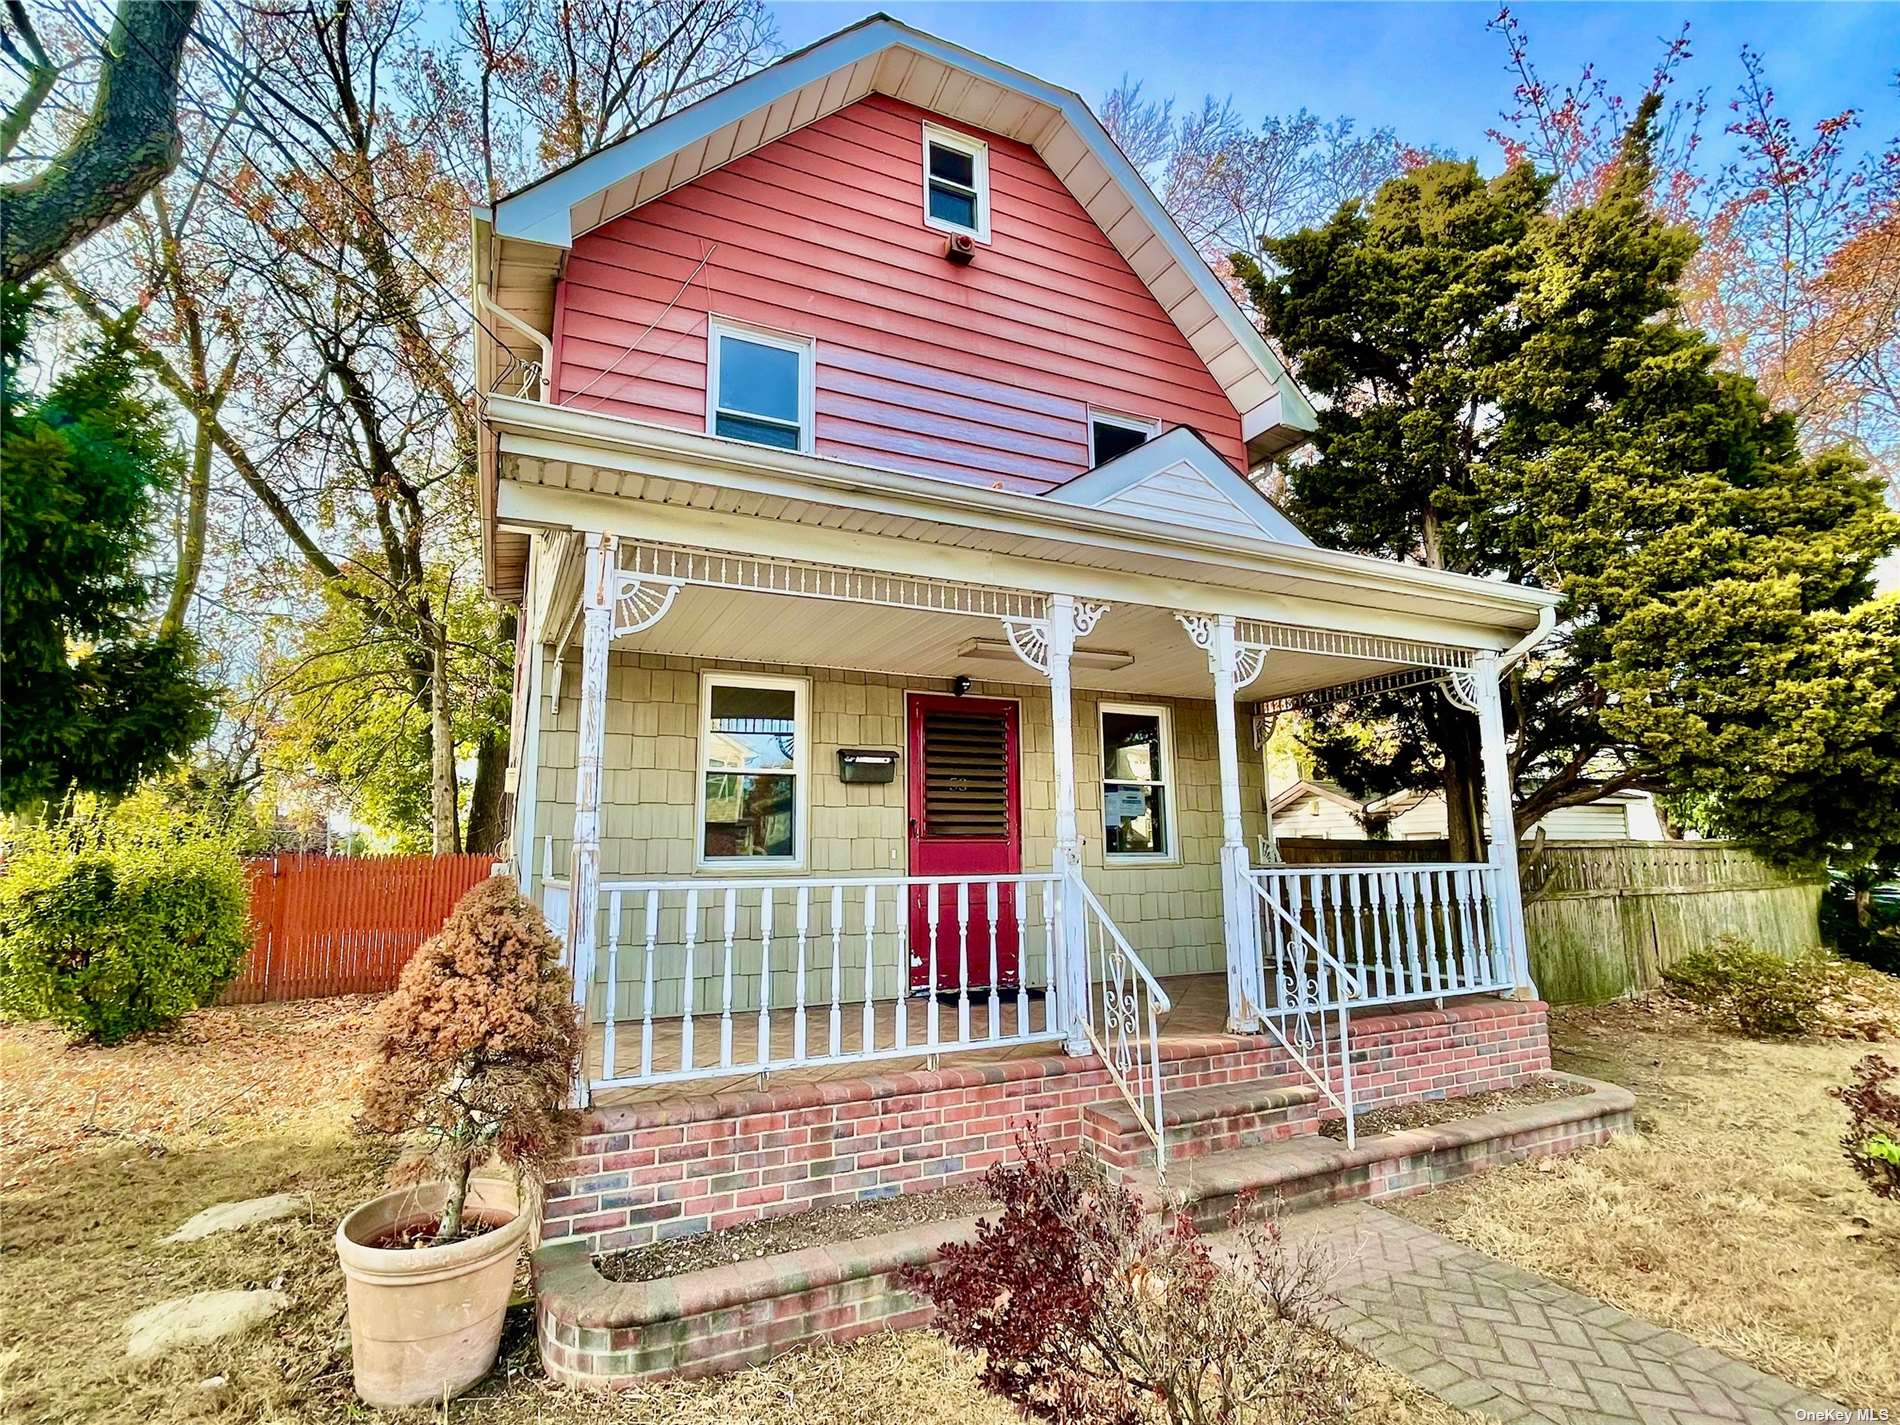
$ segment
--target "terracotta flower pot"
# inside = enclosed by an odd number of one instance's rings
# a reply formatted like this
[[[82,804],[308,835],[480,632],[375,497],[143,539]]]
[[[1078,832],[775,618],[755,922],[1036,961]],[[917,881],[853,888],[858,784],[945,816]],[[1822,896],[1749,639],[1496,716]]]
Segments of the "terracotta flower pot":
[[[418,1404],[462,1392],[486,1374],[494,1363],[521,1246],[534,1214],[521,1211],[513,1182],[478,1177],[469,1185],[468,1211],[509,1220],[489,1232],[444,1246],[417,1248],[379,1248],[368,1245],[408,1222],[437,1219],[448,1194],[446,1183],[429,1183],[380,1195],[350,1212],[337,1227],[336,1246],[346,1278],[355,1390],[370,1405],[388,1407]]]

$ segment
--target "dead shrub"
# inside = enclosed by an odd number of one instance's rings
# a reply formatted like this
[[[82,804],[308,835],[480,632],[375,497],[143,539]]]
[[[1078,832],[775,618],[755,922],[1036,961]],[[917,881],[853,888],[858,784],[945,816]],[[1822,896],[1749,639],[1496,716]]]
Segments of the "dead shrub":
[[[1815,1024],[1827,979],[1818,957],[1788,958],[1754,946],[1734,936],[1723,936],[1707,949],[1693,953],[1663,970],[1663,978],[1671,990],[1744,1034],[1755,1038],[1794,1037],[1808,1032]]]
[[[934,1268],[910,1268],[905,1283],[939,1309],[935,1327],[957,1346],[980,1353],[982,1383],[1033,1417],[1063,1425],[1236,1425],[1242,1421],[1308,1425],[1349,1419],[1359,1363],[1321,1325],[1326,1300],[1324,1261],[1286,1248],[1276,1223],[1234,1221],[1240,1246],[1236,1265],[1224,1269],[1188,1218],[1149,1219],[1132,1193],[1107,1181],[1091,1158],[1060,1159],[1032,1134],[1019,1140],[1023,1162],[991,1168],[985,1187],[1004,1209],[998,1219],[981,1223],[975,1241],[949,1247]]]
[[[1852,1082],[1829,1091],[1848,1108],[1849,1122],[1841,1141],[1847,1159],[1877,1197],[1900,1201],[1900,1070],[1878,1055],[1870,1054],[1854,1065]]]
[[[580,1031],[568,973],[559,964],[559,945],[537,908],[521,896],[512,878],[497,875],[466,892],[439,931],[416,951],[382,1010],[359,1122],[373,1131],[409,1139],[416,1153],[405,1166],[414,1177],[438,1176],[451,1188],[437,1231],[438,1242],[458,1236],[470,1174],[492,1151],[523,1177],[537,1177],[563,1151],[572,1129],[562,1108],[579,1057]]]

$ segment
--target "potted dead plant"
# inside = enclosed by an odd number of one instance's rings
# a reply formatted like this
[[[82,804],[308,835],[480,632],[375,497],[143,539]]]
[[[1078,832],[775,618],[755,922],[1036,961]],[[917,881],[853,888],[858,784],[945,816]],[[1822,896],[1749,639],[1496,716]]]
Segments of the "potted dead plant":
[[[368,1130],[404,1139],[409,1149],[397,1171],[405,1185],[362,1204],[341,1221],[335,1240],[346,1278],[356,1390],[372,1406],[405,1406],[456,1394],[482,1377],[493,1365],[522,1243],[532,1224],[541,1169],[563,1151],[571,1128],[563,1109],[578,1056],[580,1032],[568,974],[559,964],[559,942],[510,878],[497,875],[464,894],[439,933],[417,950],[382,1010],[360,1121]],[[514,1171],[497,1178],[477,1174],[492,1156]]]

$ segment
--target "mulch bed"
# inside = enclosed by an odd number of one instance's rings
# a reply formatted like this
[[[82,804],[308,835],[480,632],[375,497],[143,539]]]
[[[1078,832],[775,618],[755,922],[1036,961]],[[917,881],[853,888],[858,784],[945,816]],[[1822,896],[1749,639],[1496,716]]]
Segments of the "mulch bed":
[[[1506,1090],[1496,1090],[1456,1097],[1421,1101],[1373,1110],[1357,1116],[1356,1133],[1365,1136],[1435,1125],[1514,1107],[1588,1094],[1591,1090],[1587,1086],[1555,1078],[1539,1078]],[[1346,1127],[1342,1117],[1321,1121],[1318,1133],[1343,1142]]]
[[[731,1264],[798,1249],[858,1239],[922,1223],[950,1220],[990,1211],[997,1205],[980,1186],[973,1185],[876,1199],[773,1218],[602,1255],[596,1259],[596,1266],[605,1278],[619,1282],[651,1281],[699,1269]]]

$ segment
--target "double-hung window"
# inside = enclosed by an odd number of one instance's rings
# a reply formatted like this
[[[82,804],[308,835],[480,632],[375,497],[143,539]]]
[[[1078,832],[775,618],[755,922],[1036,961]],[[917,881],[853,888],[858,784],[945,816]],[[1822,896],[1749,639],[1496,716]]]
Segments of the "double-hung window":
[[[985,243],[990,240],[990,201],[987,144],[965,135],[926,123],[923,132],[924,168],[924,206],[926,225],[949,232],[967,234]]]
[[[1170,717],[1166,707],[1104,703],[1101,708],[1105,853],[1111,857],[1162,859],[1173,855],[1172,756]]]
[[[799,679],[707,672],[703,677],[700,715],[700,858],[703,863],[800,863],[806,813],[807,683]]]
[[[811,450],[811,379],[812,349],[809,341],[731,325],[713,318],[709,328],[708,427],[712,434],[797,451]]]

